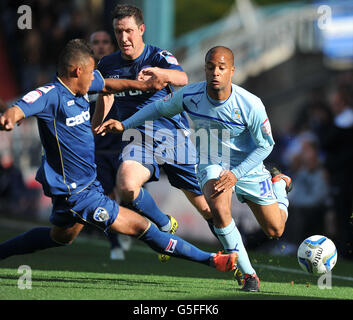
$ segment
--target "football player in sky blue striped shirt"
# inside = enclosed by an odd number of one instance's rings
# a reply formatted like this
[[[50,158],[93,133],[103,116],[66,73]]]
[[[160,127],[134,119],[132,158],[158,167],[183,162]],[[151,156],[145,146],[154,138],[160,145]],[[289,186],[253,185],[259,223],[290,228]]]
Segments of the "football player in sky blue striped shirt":
[[[232,217],[231,210],[231,200],[233,188],[240,202],[246,202],[267,235],[271,237],[280,237],[283,233],[288,213],[287,209],[288,205],[287,193],[291,185],[291,179],[274,169],[271,173],[263,166],[263,161],[272,151],[274,144],[270,125],[265,108],[259,98],[239,86],[232,84],[232,79],[235,69],[233,52],[226,47],[218,46],[209,50],[205,58],[205,67],[206,81],[187,85],[175,93],[170,94],[168,99],[160,100],[145,107],[124,121],[108,120],[99,127],[96,132],[103,135],[107,132],[120,132],[139,126],[146,121],[150,121],[164,117],[172,117],[182,112],[186,111],[193,123],[198,140],[196,146],[199,158],[198,170],[198,179],[213,215],[214,229],[226,252],[239,252],[238,266],[244,274],[244,283],[243,290],[250,291],[259,291],[259,280],[250,262],[240,234]]]

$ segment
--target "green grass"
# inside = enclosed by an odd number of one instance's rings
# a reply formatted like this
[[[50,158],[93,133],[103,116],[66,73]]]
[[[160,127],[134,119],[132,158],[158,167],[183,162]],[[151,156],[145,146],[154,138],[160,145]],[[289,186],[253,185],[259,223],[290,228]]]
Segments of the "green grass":
[[[159,262],[155,253],[142,243],[134,241],[132,249],[126,253],[126,261],[110,261],[109,256],[109,245],[107,241],[93,237],[88,240],[81,235],[72,246],[51,249],[33,254],[12,257],[0,262],[0,300],[198,300],[203,299],[218,300],[265,299],[269,300],[280,299],[346,299],[353,300],[353,263],[338,258],[338,262],[334,270],[331,289],[320,289],[317,284],[317,277],[308,275],[300,271],[295,257],[271,256],[262,253],[254,252],[249,253],[260,278],[261,292],[257,293],[243,293],[233,280],[231,273],[221,273],[214,269],[200,264],[173,258],[167,263],[163,264]],[[30,266],[32,273],[32,289],[19,289],[18,284],[19,277],[18,268],[23,265]],[[0,242],[20,233],[16,231],[0,228]],[[201,248],[207,249],[201,244]]]

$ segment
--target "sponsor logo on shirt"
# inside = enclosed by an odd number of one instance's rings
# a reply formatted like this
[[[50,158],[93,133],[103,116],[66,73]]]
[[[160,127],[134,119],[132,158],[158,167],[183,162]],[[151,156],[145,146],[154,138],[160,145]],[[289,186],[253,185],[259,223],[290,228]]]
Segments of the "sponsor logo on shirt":
[[[90,120],[90,115],[89,111],[82,111],[79,115],[73,116],[75,117],[66,118],[66,125],[70,127],[78,125]]]
[[[38,98],[42,96],[42,93],[46,94],[48,92],[56,86],[53,85],[49,85],[47,86],[39,87],[38,89],[31,91],[24,96],[23,96],[22,100],[26,102],[27,103],[31,103],[35,102]]]
[[[166,50],[164,50],[159,53],[159,54],[164,57],[169,64],[172,64],[179,65],[178,61],[177,60],[173,55],[173,54]]]

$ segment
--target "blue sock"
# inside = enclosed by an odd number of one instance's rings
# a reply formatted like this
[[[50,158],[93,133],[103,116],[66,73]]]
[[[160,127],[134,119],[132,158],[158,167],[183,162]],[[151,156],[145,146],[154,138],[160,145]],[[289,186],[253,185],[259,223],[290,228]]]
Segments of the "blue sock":
[[[139,194],[135,200],[131,202],[131,206],[143,215],[153,222],[160,228],[164,231],[169,231],[170,220],[168,216],[159,209],[156,204],[149,192],[145,188],[141,188]]]
[[[213,255],[213,254],[203,251],[194,246],[176,235],[160,231],[157,227],[151,224],[146,230],[139,238],[154,250],[160,253],[165,254],[184,259],[205,264],[210,265]]]
[[[0,260],[15,255],[20,255],[25,254],[32,253],[36,251],[54,247],[63,246],[51,239],[50,234],[51,227],[38,227],[28,231],[9,240],[0,244]]]
[[[218,238],[222,244],[224,248],[225,252],[229,253],[232,252],[238,252],[238,260],[237,264],[239,268],[243,274],[252,274],[256,272],[252,267],[246,250],[243,243],[241,235],[235,224],[234,220],[232,219],[231,223],[227,226],[223,228],[218,228],[214,227],[215,232],[218,236]]]

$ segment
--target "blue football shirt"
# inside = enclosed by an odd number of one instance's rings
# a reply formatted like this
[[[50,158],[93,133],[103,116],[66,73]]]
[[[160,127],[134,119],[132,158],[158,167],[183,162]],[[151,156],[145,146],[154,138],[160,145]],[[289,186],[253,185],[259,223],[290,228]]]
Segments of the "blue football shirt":
[[[68,195],[77,193],[92,183],[96,178],[96,166],[94,162],[94,138],[91,129],[88,95],[82,96],[75,95],[58,77],[53,82],[38,88],[28,93],[15,103],[24,113],[26,117],[35,116],[37,119],[39,132],[44,151],[42,158],[42,162],[35,179],[42,184],[44,192],[47,196],[60,195]],[[94,74],[94,79],[90,87],[89,91],[101,91],[104,87],[104,80],[99,71],[95,69]]]
[[[146,44],[144,50],[140,56],[134,60],[127,60],[122,57],[121,51],[117,51],[110,55],[103,57],[98,64],[98,68],[105,78],[115,78],[136,80],[138,73],[145,68],[152,67],[158,67],[166,69],[183,70],[173,55],[169,52],[160,48]],[[135,90],[128,90],[115,94],[114,103],[106,119],[112,118],[121,121],[126,119],[148,104],[161,99],[174,90],[171,86],[168,86],[160,91],[154,92]],[[175,136],[181,133],[187,135],[189,126],[186,114],[182,113],[170,118],[163,117],[152,124],[146,124],[142,125],[137,128],[143,136],[153,137],[157,146],[161,139],[173,141]],[[96,149],[115,150],[120,147],[121,136],[108,134],[104,137],[96,136]],[[167,137],[154,134],[161,129],[167,129],[171,136]],[[174,144],[170,147],[174,148]]]

